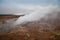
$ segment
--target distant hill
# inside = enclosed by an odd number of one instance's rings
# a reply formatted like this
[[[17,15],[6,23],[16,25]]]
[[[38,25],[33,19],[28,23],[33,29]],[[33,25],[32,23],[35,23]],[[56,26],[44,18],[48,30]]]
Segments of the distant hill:
[[[17,18],[21,16],[24,16],[22,15],[0,15],[0,19],[8,19]]]

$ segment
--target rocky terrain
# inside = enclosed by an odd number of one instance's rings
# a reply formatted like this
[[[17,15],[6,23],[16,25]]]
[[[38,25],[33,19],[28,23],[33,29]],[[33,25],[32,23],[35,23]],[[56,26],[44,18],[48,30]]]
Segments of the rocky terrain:
[[[60,40],[60,16],[58,16],[58,17],[54,19],[52,18],[53,19],[48,18],[48,20],[45,20],[44,18],[39,21],[29,22],[25,24],[19,25],[14,29],[9,30],[11,31],[5,32],[0,32],[0,40]],[[5,23],[7,22],[3,22],[3,24]],[[16,20],[15,18],[14,20]],[[1,20],[1,22],[2,22],[2,21]],[[11,20],[11,22],[12,22],[12,21]]]

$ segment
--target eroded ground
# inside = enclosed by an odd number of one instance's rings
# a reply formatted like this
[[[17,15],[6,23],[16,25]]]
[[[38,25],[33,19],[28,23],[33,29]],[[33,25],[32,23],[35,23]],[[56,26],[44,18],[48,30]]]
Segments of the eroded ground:
[[[18,27],[7,32],[0,32],[0,40],[60,40],[60,24],[59,26],[60,22],[60,19],[56,19],[58,20],[51,20],[45,21],[43,20],[40,22],[41,21],[35,22],[30,23],[32,22],[28,23],[27,23],[23,25],[19,25]],[[3,23],[4,25],[4,22]]]

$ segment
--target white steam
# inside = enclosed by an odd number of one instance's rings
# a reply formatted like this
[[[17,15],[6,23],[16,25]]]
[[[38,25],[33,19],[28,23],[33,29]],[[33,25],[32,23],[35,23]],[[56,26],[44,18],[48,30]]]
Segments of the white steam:
[[[56,17],[58,11],[60,11],[60,8],[59,10],[58,6],[49,6],[51,5],[47,6],[36,6],[38,5],[35,6],[31,5],[30,7],[29,5],[21,9],[24,9],[24,11],[22,10],[21,14],[25,14],[24,16],[18,18],[16,21],[12,22],[13,21],[7,22],[7,23],[2,25],[1,23],[0,26],[0,31],[8,31],[12,29],[17,27],[17,25],[18,25],[29,22],[41,20],[39,19],[43,18],[47,18],[45,16],[48,14],[53,14],[54,12],[54,15],[50,18],[55,17]],[[17,14],[19,15],[20,15],[20,13]],[[14,13],[16,14],[18,13]],[[56,14],[56,15],[55,16],[55,14]]]
[[[17,25],[28,22],[37,21],[41,19],[42,18],[46,18],[44,17],[48,14],[53,14],[53,10],[55,12],[57,12],[58,6],[36,6],[38,7],[33,7],[32,11],[33,10],[32,12],[28,12],[30,13],[22,17],[19,17],[15,23],[15,25]]]

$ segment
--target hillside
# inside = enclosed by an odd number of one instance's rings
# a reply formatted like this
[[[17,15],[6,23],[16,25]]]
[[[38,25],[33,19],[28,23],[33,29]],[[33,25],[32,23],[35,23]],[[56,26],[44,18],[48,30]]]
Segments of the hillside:
[[[60,40],[60,25],[57,25],[57,22],[58,24],[60,23],[60,21],[57,20],[53,21],[53,23],[51,21],[48,20],[48,21],[44,21],[43,19],[42,21],[37,21],[37,22],[29,22],[23,25],[18,25],[17,28],[11,30],[9,32],[0,32],[0,40]],[[49,24],[48,23],[51,23],[50,26],[48,26]],[[53,27],[56,26],[56,28]],[[46,25],[45,23],[47,23]],[[51,25],[54,25],[54,26]],[[50,28],[50,27],[52,27]],[[59,22],[59,23],[58,22]],[[54,29],[53,28],[54,28]],[[52,30],[53,29],[53,30]]]

